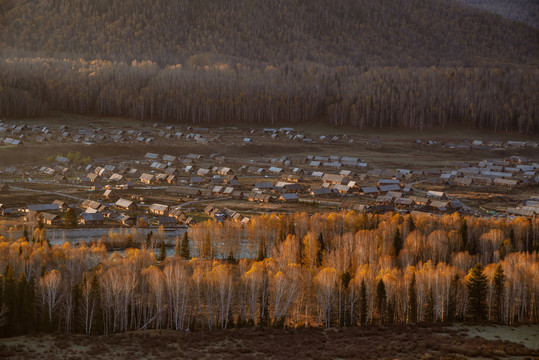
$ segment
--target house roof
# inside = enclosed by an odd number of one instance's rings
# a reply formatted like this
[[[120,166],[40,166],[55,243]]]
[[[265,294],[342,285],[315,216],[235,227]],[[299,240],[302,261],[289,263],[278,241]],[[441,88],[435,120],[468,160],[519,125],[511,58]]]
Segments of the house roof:
[[[115,203],[116,206],[121,207],[127,208],[133,205],[133,201],[121,198]]]
[[[104,219],[102,214],[100,213],[83,213],[82,216],[82,218],[85,222],[90,221],[103,221]]]
[[[168,206],[166,205],[154,203],[154,204],[151,205],[150,208],[151,211],[166,211],[168,210]]]
[[[40,212],[45,211],[56,211],[60,210],[60,208],[58,204],[54,203],[52,204],[36,204],[28,205],[27,208],[30,211]]]

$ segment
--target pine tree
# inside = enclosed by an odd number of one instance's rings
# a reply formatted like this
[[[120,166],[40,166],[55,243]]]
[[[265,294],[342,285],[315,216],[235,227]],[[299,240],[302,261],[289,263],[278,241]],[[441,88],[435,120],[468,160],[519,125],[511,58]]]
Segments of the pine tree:
[[[24,226],[23,235],[24,238],[26,242],[29,242],[29,235],[28,230],[26,226]]]
[[[95,301],[95,311],[93,315],[93,320],[94,318],[93,324],[94,324],[90,330],[91,333],[100,335],[104,333],[103,312],[101,305],[101,289],[99,284],[99,280],[98,275],[94,273],[92,277],[90,285],[91,289],[91,295],[92,301]]]
[[[415,223],[413,219],[412,215],[410,215],[408,216],[409,222],[409,231],[411,232],[415,230]]]
[[[148,249],[153,247],[153,231],[149,231],[147,234],[146,239],[146,246]]]
[[[180,254],[182,258],[186,260],[190,260],[191,259],[190,250],[190,243],[189,239],[188,234],[189,233],[185,232],[182,239],[181,246]]]
[[[401,235],[398,227],[397,227],[394,235],[393,242],[394,247],[395,255],[398,256],[403,246]]]
[[[487,290],[487,278],[483,271],[483,267],[479,262],[469,271],[467,284],[469,303],[469,308],[468,308],[470,316],[475,320],[482,320],[486,318],[487,310],[486,298]]]
[[[317,240],[318,241],[319,249],[317,255],[317,263],[316,261],[317,267],[318,267],[322,266],[324,253],[325,251],[325,245],[323,235],[320,231],[320,233]]]
[[[367,321],[368,310],[367,297],[367,290],[364,278],[361,283],[360,290],[360,324],[362,325],[366,325]]]
[[[450,322],[454,321],[456,317],[457,305],[457,296],[459,280],[459,275],[455,274],[452,279],[451,282],[450,288],[449,299],[447,315],[447,320]]]
[[[505,286],[505,276],[504,271],[501,264],[498,264],[495,270],[494,275],[494,291],[493,308],[494,320],[498,322],[502,322],[503,318],[503,301]]]
[[[459,231],[459,233],[462,239],[462,249],[465,250],[469,250],[468,245],[468,230],[467,223],[466,219],[462,219],[461,225]]]
[[[263,240],[259,242],[258,246],[257,257],[257,261],[262,261],[267,258],[266,251],[265,241]]]
[[[430,322],[434,321],[435,319],[434,295],[432,287],[430,287],[425,306],[425,321]]]
[[[413,323],[417,322],[418,301],[416,285],[416,280],[415,271],[412,275],[412,278],[409,286],[408,293],[408,322]]]
[[[73,310],[72,328],[73,332],[78,333],[81,331],[81,325],[80,318],[81,320],[80,312],[82,293],[81,285],[79,283],[75,283],[72,287],[72,294]]]
[[[162,241],[160,247],[160,251],[158,256],[157,259],[159,262],[163,262],[165,260],[166,256],[166,250],[164,241]]]
[[[37,226],[39,230],[41,230],[45,227],[45,223],[44,223],[42,214],[38,214],[37,217]]]
[[[13,268],[8,265],[5,270],[3,278],[3,294],[2,298],[4,306],[7,306],[8,311],[6,317],[6,323],[3,329],[3,335],[8,336],[11,334],[16,334],[18,333],[15,309],[16,309],[18,301],[17,300],[17,285],[14,276]]]
[[[78,222],[76,212],[71,208],[69,208],[66,212],[64,216],[64,225],[67,227],[76,227]]]
[[[379,314],[379,316],[381,324],[385,323],[386,312],[387,308],[387,301],[386,294],[385,285],[382,279],[380,279],[377,286],[377,303]]]

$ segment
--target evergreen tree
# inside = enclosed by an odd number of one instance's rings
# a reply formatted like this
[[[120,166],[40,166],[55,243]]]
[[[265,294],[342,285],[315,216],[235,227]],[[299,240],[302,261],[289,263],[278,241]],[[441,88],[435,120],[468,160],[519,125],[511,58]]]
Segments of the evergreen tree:
[[[37,217],[37,226],[39,230],[41,230],[45,227],[45,223],[44,223],[42,214],[38,214]]]
[[[162,241],[160,247],[160,251],[157,257],[157,259],[159,262],[163,262],[165,260],[166,256],[166,249],[164,241]]]
[[[29,242],[29,235],[28,230],[26,226],[24,226],[23,235],[23,236],[25,240],[25,241]]]
[[[418,301],[416,285],[416,280],[415,271],[412,275],[412,278],[409,286],[408,293],[408,322],[413,323],[417,322]]]
[[[82,328],[80,320],[81,319],[80,314],[80,308],[82,296],[82,291],[81,286],[78,282],[72,285],[72,295],[73,309],[72,316],[73,314],[72,323],[72,328],[73,332],[77,333],[81,332],[81,328]]]
[[[76,227],[78,223],[77,215],[75,211],[71,208],[69,208],[66,212],[64,216],[64,225],[67,227]]]
[[[403,243],[400,232],[398,227],[397,227],[394,235],[393,242],[394,249],[396,257],[397,256],[398,256],[403,246]]]
[[[189,233],[185,232],[182,239],[181,246],[180,254],[182,258],[186,260],[190,260],[191,259],[190,250],[190,243],[189,239],[188,234]]]
[[[99,283],[99,279],[96,273],[94,273],[91,280],[91,295],[92,301],[95,301],[95,311],[93,317],[93,324],[94,324],[90,330],[91,334],[103,334],[105,329],[104,330],[103,317],[103,311],[101,305],[101,289]]]
[[[379,316],[381,324],[384,324],[385,322],[386,313],[387,309],[387,301],[386,294],[385,285],[382,279],[380,279],[377,286],[377,307],[378,305]]]
[[[323,261],[323,257],[325,250],[325,245],[323,235],[320,231],[320,233],[317,240],[318,241],[319,249],[317,255],[317,261],[316,263],[317,267],[323,266],[322,265]]]
[[[146,239],[146,247],[148,248],[152,248],[153,246],[153,231],[149,231],[147,234]]]
[[[425,306],[425,321],[430,322],[434,321],[435,319],[434,295],[432,287],[430,287]]]
[[[361,283],[360,290],[360,324],[362,325],[366,325],[367,321],[368,310],[367,297],[367,290],[364,278]]]
[[[3,329],[3,336],[9,336],[12,334],[17,334],[18,332],[17,326],[16,311],[18,301],[17,300],[17,286],[16,282],[14,278],[14,272],[12,267],[8,265],[5,270],[3,278],[3,294],[2,298],[4,307],[5,305],[8,311],[6,317],[6,323]]]
[[[487,294],[487,278],[483,271],[483,267],[479,262],[469,271],[467,284],[469,303],[469,308],[468,308],[470,316],[475,320],[482,320],[486,318],[487,310],[486,296]]]
[[[450,322],[454,321],[456,317],[457,305],[457,296],[459,280],[459,276],[460,275],[456,274],[452,278],[450,287],[449,300],[447,314],[447,320]]]
[[[468,247],[468,230],[467,223],[466,219],[463,218],[461,222],[461,227],[460,225],[459,233],[462,239],[462,249],[465,250],[469,250]]]
[[[505,276],[504,271],[501,264],[498,264],[495,270],[493,279],[494,283],[494,293],[493,306],[492,308],[494,320],[498,322],[503,322],[503,302],[505,286]]]
[[[259,242],[258,246],[257,257],[257,261],[262,261],[267,258],[266,250],[265,241],[263,240]]]
[[[410,232],[414,231],[416,227],[415,228],[415,223],[412,216],[410,215],[408,215],[409,229]]]

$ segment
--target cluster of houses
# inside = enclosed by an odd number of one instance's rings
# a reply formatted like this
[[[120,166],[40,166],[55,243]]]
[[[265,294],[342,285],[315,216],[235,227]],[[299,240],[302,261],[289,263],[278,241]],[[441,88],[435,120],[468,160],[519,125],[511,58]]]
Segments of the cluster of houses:
[[[28,176],[91,189],[89,203],[82,202],[81,224],[96,224],[111,220],[127,224],[137,221],[132,216],[142,210],[134,193],[162,193],[183,199],[200,199],[227,198],[257,203],[294,203],[306,201],[337,201],[345,208],[357,210],[395,210],[444,212],[469,209],[454,197],[449,197],[445,193],[480,188],[512,189],[516,187],[539,184],[539,164],[522,157],[514,156],[498,159],[487,159],[474,163],[459,162],[443,168],[387,168],[375,167],[359,157],[344,155],[293,155],[245,161],[245,157],[225,157],[219,154],[161,154],[149,152],[137,160],[115,160],[96,162],[84,166],[64,156],[56,156],[53,161],[25,172]],[[357,137],[346,135],[327,135],[311,138],[290,127],[247,130],[228,128],[214,136],[208,128],[181,127],[154,125],[145,129],[133,129],[123,130],[104,128],[92,124],[76,129],[64,125],[52,130],[44,126],[0,123],[0,143],[14,140],[23,141],[97,143],[131,142],[154,143],[163,140],[181,140],[205,144],[222,140],[225,135],[240,139],[240,146],[264,139],[286,139],[295,141],[331,143],[359,141]],[[506,147],[517,148],[537,147],[537,143],[529,142],[464,141],[460,143],[439,143],[434,140],[415,140],[418,146],[442,146],[453,149],[486,149]],[[159,215],[150,209],[148,214],[155,215],[158,223],[172,222],[169,217],[176,219],[176,223],[190,223],[194,221],[171,208]],[[12,166],[0,170],[0,176],[13,179],[23,171]],[[506,211],[510,213],[532,214],[531,210],[525,205]],[[370,146],[381,147],[380,139],[375,138],[364,141]],[[444,196],[434,196],[431,190],[440,190]],[[43,211],[54,215],[56,211]]]
[[[531,217],[535,217],[539,216],[539,195],[534,195],[521,202],[518,207],[511,207],[506,210],[507,213],[513,215]]]
[[[69,208],[74,210],[76,215],[78,224],[87,226],[116,225],[130,226],[137,225],[151,226],[176,227],[180,225],[194,225],[196,222],[192,217],[188,216],[180,209],[161,204],[153,204],[149,206],[142,204],[136,205],[132,200],[120,198],[115,203],[109,203],[92,200],[86,200],[78,204],[69,204],[60,200],[56,200],[50,204],[30,204],[25,207],[15,209],[11,208],[7,209],[0,203],[0,214],[3,216],[23,216],[25,222],[36,223],[41,220],[44,224],[51,226],[60,226],[64,225],[65,214]]]
[[[416,139],[415,144],[419,146],[441,146],[444,148],[454,150],[492,150],[518,148],[539,148],[539,143],[532,141],[503,141],[491,140],[487,141],[479,140],[464,140],[460,142],[442,142],[434,140],[426,140]]]

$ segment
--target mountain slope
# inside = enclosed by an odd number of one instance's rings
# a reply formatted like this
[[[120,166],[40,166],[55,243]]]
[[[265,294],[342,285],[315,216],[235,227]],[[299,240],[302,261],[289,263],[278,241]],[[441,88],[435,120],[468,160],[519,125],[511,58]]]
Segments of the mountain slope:
[[[6,47],[35,51],[51,56],[72,56],[90,59],[99,58],[129,61],[150,59],[161,64],[185,63],[190,60],[202,64],[215,61],[267,62],[276,65],[297,61],[307,61],[327,65],[415,65],[455,65],[478,66],[495,63],[537,63],[539,32],[524,25],[512,23],[490,14],[461,7],[454,3],[432,0],[341,0],[199,0],[195,1],[141,0],[120,1],[116,0],[3,0],[5,10],[0,20],[0,40]]]
[[[57,110],[88,114],[132,117],[141,119],[197,123],[247,122],[251,123],[302,122],[323,119],[332,124],[365,127],[407,127],[419,129],[459,124],[477,128],[531,133],[539,131],[539,30],[474,8],[443,0],[173,0],[0,0],[0,116],[38,116]]]
[[[536,28],[539,28],[539,2],[536,0],[458,0],[462,3],[483,9],[502,16],[508,19],[520,21]]]

